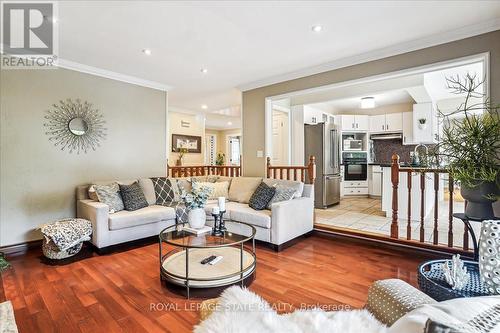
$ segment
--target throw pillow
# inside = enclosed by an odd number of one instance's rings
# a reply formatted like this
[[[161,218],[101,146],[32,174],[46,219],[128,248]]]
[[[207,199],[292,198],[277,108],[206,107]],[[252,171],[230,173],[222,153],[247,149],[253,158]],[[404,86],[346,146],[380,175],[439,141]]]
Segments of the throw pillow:
[[[90,199],[95,201],[99,201],[95,188],[95,185],[91,185],[88,189],[88,195]]]
[[[211,192],[209,197],[208,200],[216,199],[219,197],[228,197],[229,183],[230,182],[220,182],[216,183],[208,182],[196,182],[196,185],[203,186],[207,187],[211,189]]]
[[[295,189],[296,191],[294,195],[294,198],[298,198],[302,197],[303,192],[304,188],[304,183],[297,181],[288,180],[280,179],[267,178],[263,180],[268,186],[276,186],[291,187]]]
[[[170,203],[175,201],[175,190],[171,180],[165,177],[155,177],[151,178],[154,188],[156,199],[156,204],[164,206]]]
[[[135,182],[129,185],[119,185],[125,209],[128,211],[134,211],[143,208],[148,207],[148,204],[144,194],[138,182]]]
[[[274,203],[291,200],[294,196],[296,192],[296,189],[292,187],[288,187],[278,185],[273,187],[277,190],[276,191],[274,195],[267,205],[267,209],[271,209],[273,203]]]
[[[250,198],[257,188],[262,181],[262,178],[258,177],[234,177],[232,181],[231,180],[231,185],[229,191],[229,200],[238,202],[248,204]]]
[[[276,191],[276,187],[271,187],[267,185],[262,181],[260,184],[252,195],[249,201],[249,206],[256,210],[262,210],[266,208],[269,202],[274,196]]]
[[[117,212],[123,210],[124,206],[122,198],[120,193],[120,189],[118,183],[113,183],[109,185],[94,185],[95,190],[97,195],[98,201],[103,203],[109,206],[109,212]]]

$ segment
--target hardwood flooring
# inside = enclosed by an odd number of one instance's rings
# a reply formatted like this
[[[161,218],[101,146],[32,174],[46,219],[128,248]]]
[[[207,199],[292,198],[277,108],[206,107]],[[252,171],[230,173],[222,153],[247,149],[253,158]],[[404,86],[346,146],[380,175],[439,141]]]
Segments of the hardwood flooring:
[[[64,265],[52,266],[43,263],[40,251],[31,251],[24,255],[9,258],[13,268],[2,273],[0,298],[12,300],[19,332],[69,332],[190,332],[199,319],[197,308],[202,299],[187,300],[182,296],[174,293],[161,284],[159,277],[157,243],[137,248],[102,256],[94,254],[87,258]],[[263,246],[258,246],[257,253],[258,262],[256,278],[250,288],[284,313],[306,305],[321,305],[330,309],[341,308],[360,308],[365,304],[368,288],[373,281],[388,278],[400,278],[416,286],[416,271],[418,263],[428,258],[421,255],[369,245],[359,244],[343,239],[317,234],[301,240],[291,247],[277,253]]]

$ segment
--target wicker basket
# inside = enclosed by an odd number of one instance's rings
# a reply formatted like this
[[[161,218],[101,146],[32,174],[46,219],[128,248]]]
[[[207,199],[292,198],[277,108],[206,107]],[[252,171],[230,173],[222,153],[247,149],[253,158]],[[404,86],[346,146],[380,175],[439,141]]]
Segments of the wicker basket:
[[[461,290],[453,290],[447,283],[441,266],[448,260],[433,260],[421,264],[418,269],[418,283],[421,290],[428,295],[438,301],[443,301],[455,298],[464,297],[469,297],[486,296],[490,295],[480,277],[478,263],[473,261],[464,261],[464,264],[470,276],[468,284]]]
[[[47,258],[52,259],[63,259],[68,258],[75,255],[76,254],[80,251],[83,245],[83,242],[82,242],[71,247],[64,251],[60,251],[50,240],[48,243],[46,239],[44,239],[42,245],[42,249],[43,253]]]

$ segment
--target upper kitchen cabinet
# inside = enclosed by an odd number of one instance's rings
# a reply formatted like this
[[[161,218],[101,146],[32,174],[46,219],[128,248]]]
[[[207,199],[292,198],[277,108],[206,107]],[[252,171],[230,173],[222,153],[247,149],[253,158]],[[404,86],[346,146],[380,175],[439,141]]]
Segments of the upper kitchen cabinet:
[[[365,115],[340,115],[339,118],[341,126],[342,131],[368,131],[369,129],[369,117]]]
[[[434,105],[432,102],[427,103],[419,103],[413,105],[413,139],[414,143],[432,144],[437,143],[439,139],[438,128],[438,121]]]
[[[405,112],[402,114],[403,126],[403,145],[411,145],[415,144],[415,142],[413,136],[413,113],[411,112]]]
[[[392,113],[388,114],[369,116],[370,128],[370,132],[401,132],[403,129],[403,118],[402,113]]]

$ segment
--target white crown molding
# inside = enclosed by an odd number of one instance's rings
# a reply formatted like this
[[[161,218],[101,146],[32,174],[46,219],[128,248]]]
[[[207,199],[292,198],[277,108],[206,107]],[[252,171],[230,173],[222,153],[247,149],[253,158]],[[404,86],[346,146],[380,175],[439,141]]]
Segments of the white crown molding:
[[[246,91],[278,83],[308,76],[341,68],[354,65],[385,58],[433,46],[467,38],[493,31],[500,30],[500,18],[498,18],[446,32],[418,39],[375,50],[360,54],[339,59],[316,66],[305,68],[300,70],[278,75],[255,81],[237,86],[240,91]]]
[[[164,91],[168,91],[172,89],[170,86],[157,82],[143,79],[136,77],[123,74],[91,66],[86,65],[60,58],[59,58],[57,62],[58,67],[71,70],[93,75],[115,80],[124,82],[136,85],[154,89]]]

